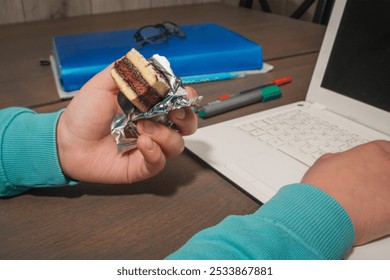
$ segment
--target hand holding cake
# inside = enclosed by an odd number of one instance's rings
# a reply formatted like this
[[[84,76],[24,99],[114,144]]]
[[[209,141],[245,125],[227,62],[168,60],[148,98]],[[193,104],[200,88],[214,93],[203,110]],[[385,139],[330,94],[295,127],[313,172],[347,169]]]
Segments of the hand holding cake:
[[[137,147],[137,140],[138,136],[137,125],[138,120],[149,119],[161,123],[169,127],[175,126],[168,118],[168,113],[175,109],[197,106],[198,98],[189,99],[186,91],[182,86],[180,78],[176,77],[170,67],[168,60],[164,56],[155,55],[147,61],[137,50],[132,49],[122,58],[115,63],[111,70],[111,76],[118,86],[119,90],[118,102],[124,113],[116,116],[112,124],[112,133],[118,146],[118,151],[122,153],[128,151]]]
[[[114,62],[86,83],[61,115],[57,127],[57,136],[58,151],[61,167],[67,176],[76,180],[93,182],[110,183],[131,183],[149,178],[161,171],[164,167],[167,159],[178,155],[184,150],[184,141],[182,136],[194,133],[197,127],[197,117],[190,107],[184,107],[177,110],[170,110],[166,118],[173,123],[177,129],[173,129],[149,119],[141,119],[135,124],[138,135],[136,141],[137,147],[118,156],[118,148],[111,134],[110,128],[113,118],[118,114],[123,113],[118,104],[118,87],[111,76],[110,71],[114,66]],[[190,100],[197,97],[194,89],[186,87],[186,97]],[[165,96],[169,99],[169,93]],[[144,113],[137,109],[142,115]]]

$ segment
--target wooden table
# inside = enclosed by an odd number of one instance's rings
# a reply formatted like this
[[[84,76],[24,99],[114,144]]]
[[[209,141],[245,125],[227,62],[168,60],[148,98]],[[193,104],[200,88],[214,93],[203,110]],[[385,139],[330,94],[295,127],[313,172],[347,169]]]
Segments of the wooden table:
[[[186,152],[169,161],[164,171],[150,180],[130,185],[104,185],[85,183],[70,187],[34,189],[21,196],[0,200],[0,259],[161,259],[181,246],[195,233],[217,223],[228,215],[253,213],[261,204],[245,194],[206,165]],[[0,48],[2,63],[0,67],[0,109],[12,105],[31,107],[40,112],[50,112],[64,107],[69,102],[59,101],[50,68],[39,66],[39,58],[49,56],[52,35],[132,28],[169,19],[179,24],[187,24],[205,22],[216,22],[230,28],[259,43],[263,46],[265,60],[276,68],[272,72],[240,79],[193,85],[206,101],[213,100],[222,93],[242,90],[282,76],[291,75],[294,82],[282,87],[283,98],[262,104],[256,104],[205,120],[200,120],[200,126],[207,125],[273,107],[304,99],[325,30],[322,26],[256,11],[215,4],[207,4],[83,17],[25,24],[9,25],[0,27],[0,34],[3,39]]]

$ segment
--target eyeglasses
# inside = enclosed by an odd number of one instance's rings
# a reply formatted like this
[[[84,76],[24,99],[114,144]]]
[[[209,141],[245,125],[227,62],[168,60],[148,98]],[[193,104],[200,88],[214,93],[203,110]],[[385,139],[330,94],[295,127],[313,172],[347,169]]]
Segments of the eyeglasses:
[[[172,22],[166,21],[160,24],[143,26],[134,34],[135,42],[142,42],[138,47],[143,48],[147,43],[154,44],[161,44],[167,41],[169,36],[177,36],[181,38],[185,38],[186,36],[185,32],[176,24]]]

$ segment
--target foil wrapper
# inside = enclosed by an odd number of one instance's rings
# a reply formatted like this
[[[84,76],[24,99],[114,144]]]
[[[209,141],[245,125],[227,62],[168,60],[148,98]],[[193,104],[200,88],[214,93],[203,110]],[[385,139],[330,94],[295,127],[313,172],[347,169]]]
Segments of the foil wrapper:
[[[140,112],[120,91],[118,94],[118,102],[124,114],[117,114],[114,118],[111,125],[111,132],[116,142],[119,153],[124,153],[137,147],[137,139],[139,135],[136,128],[137,121],[143,119],[148,119],[165,125],[174,129],[177,129],[172,122],[167,117],[168,113],[172,110],[188,107],[194,107],[198,109],[201,107],[199,104],[202,98],[201,96],[189,99],[185,90],[179,77],[175,76],[170,66],[169,62],[164,56],[155,55],[148,60],[156,68],[166,77],[170,85],[170,90],[164,99],[146,112]]]

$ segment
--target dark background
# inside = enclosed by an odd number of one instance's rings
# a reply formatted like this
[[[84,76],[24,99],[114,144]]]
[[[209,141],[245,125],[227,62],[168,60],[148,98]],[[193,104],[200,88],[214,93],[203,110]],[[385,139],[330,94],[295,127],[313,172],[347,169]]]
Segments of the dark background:
[[[323,87],[380,108],[390,112],[390,1],[384,0],[354,0],[347,2],[346,11],[343,16],[336,38],[335,42],[322,84]]]

